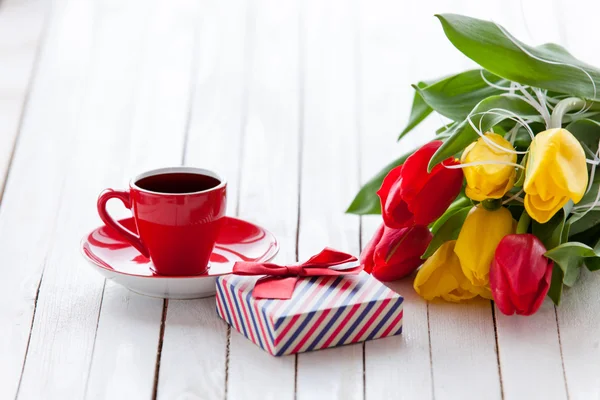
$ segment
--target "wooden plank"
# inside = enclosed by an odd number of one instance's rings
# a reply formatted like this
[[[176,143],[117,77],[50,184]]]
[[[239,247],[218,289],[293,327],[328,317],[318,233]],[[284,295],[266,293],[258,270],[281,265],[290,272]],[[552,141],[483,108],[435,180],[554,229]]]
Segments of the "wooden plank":
[[[413,95],[409,84],[433,77],[440,71],[423,71],[418,68],[429,63],[419,57],[409,55],[419,54],[419,50],[433,45],[432,41],[441,42],[430,14],[420,11],[420,7],[404,7],[399,2],[387,1],[360,1],[359,6],[359,47],[360,51],[359,64],[360,77],[359,114],[361,183],[365,183],[385,165],[403,153],[421,144],[432,135],[428,132],[443,124],[437,117],[430,118],[403,140],[400,145],[395,145],[395,140],[408,119]],[[389,286],[405,297],[403,335],[372,341],[365,343],[365,399],[391,398],[408,399],[422,399],[433,398],[427,312],[427,304],[413,291],[411,278],[393,282]],[[382,221],[380,216],[362,217],[362,246],[364,247]],[[418,41],[410,40],[413,29],[421,30]],[[415,21],[410,24],[397,23],[403,21]]]
[[[1,200],[6,177],[21,123],[24,108],[35,70],[37,57],[43,38],[43,31],[49,12],[49,3],[41,0],[7,0],[0,7],[0,111],[0,164],[0,198]]]
[[[597,378],[600,373],[600,349],[598,337],[600,322],[600,311],[596,305],[600,300],[598,289],[600,282],[600,276],[598,272],[590,273],[582,267],[582,272],[579,280],[573,288],[565,290],[562,303],[557,309],[557,315],[559,335],[562,351],[567,388],[570,399],[574,400],[596,398],[600,397],[600,385]],[[600,55],[596,50],[596,46],[590,44],[589,39],[594,32],[593,24],[594,18],[600,10],[600,5],[594,2],[589,2],[575,8],[572,3],[564,1],[556,1],[556,13],[560,22],[561,36],[561,44],[567,48],[573,55],[595,66],[600,68]]]
[[[556,311],[559,325],[559,336],[563,357],[566,385],[570,399],[583,399],[598,398],[600,394],[600,387],[597,376],[600,371],[600,355],[598,335],[598,328],[600,324],[600,313],[596,310],[599,299],[598,288],[600,284],[600,275],[583,269],[580,279],[574,288],[563,293],[563,301]]]
[[[413,94],[410,84],[470,68],[472,64],[449,44],[432,14],[445,11],[460,12],[457,8],[441,2],[428,2],[409,9],[389,2],[364,2],[361,18],[362,85],[361,162],[363,172],[362,181],[368,179],[392,159],[432,138],[434,129],[444,124],[444,120],[436,116],[430,117],[405,138],[399,147],[392,147],[393,142],[407,121]],[[426,303],[414,293],[411,278],[390,285],[405,296],[405,324],[403,336],[366,343],[366,398],[433,398],[452,398],[457,396],[475,398],[482,392],[466,392],[463,385],[465,377],[481,367],[481,375],[477,379],[487,385],[493,395],[500,396],[491,309],[472,305],[429,305],[430,315]],[[363,246],[381,220],[380,218],[363,218]],[[406,377],[399,388],[396,382],[398,376]],[[469,357],[478,360],[473,364],[463,361]],[[470,345],[478,351],[464,354]],[[398,24],[398,20],[412,21],[408,24]],[[465,343],[459,347],[450,343]]]
[[[252,41],[248,67],[248,103],[244,127],[243,156],[239,206],[240,216],[265,226],[274,233],[280,242],[281,249],[277,259],[281,263],[290,263],[296,260],[296,235],[298,215],[299,109],[299,51],[298,2],[294,0],[277,2],[259,0],[253,4],[252,17],[253,24],[249,31],[248,39]],[[233,329],[231,335],[227,394],[229,399],[294,399],[295,364],[294,356],[276,358],[265,352]],[[248,361],[252,359],[252,368],[248,368]]]
[[[439,399],[452,399],[458,396],[465,399],[480,399],[485,392],[485,399],[501,399],[501,391],[498,367],[496,359],[494,330],[490,302],[482,299],[478,299],[469,304],[435,303],[429,303],[430,333],[434,390],[434,398]]]
[[[468,304],[430,303],[428,307],[433,387],[433,394],[435,399],[452,399],[458,397],[465,399],[480,399],[484,392],[486,399],[499,399],[502,395],[501,383],[496,345],[494,320],[490,301],[480,299]],[[497,19],[495,14],[500,4],[496,2],[485,2],[469,1],[465,3],[453,3],[453,8],[446,4],[435,4],[435,12],[453,12],[486,19]],[[439,69],[438,76],[442,76],[454,66],[458,72],[475,67],[477,65],[452,47],[443,59],[445,63],[436,65]],[[450,43],[444,35],[438,21],[434,19],[435,36],[446,44]],[[436,56],[438,45],[432,43],[430,47]],[[465,382],[468,382],[469,388],[465,391]],[[432,60],[428,64],[436,62]]]
[[[185,1],[155,2],[147,4],[149,15],[139,77],[131,114],[130,155],[123,160],[127,165],[120,184],[125,187],[129,178],[145,170],[167,166],[180,165],[181,161],[189,109],[196,23],[198,14],[195,5]],[[143,399],[151,398],[154,388],[154,381],[164,300],[141,296],[107,280],[103,298],[86,395],[88,399],[112,398]]]
[[[495,312],[499,358],[503,388],[503,392],[506,398],[533,398],[566,399],[566,393],[555,311],[550,299],[546,299],[545,303],[535,315],[527,317],[505,316],[496,307]],[[536,45],[551,41],[560,41],[559,30],[560,21],[555,11],[554,3],[540,0],[527,2],[505,2],[495,15],[497,21],[518,38],[529,44]]]
[[[104,281],[101,276],[92,272],[79,254],[77,246],[83,234],[98,223],[94,205],[100,188],[112,185],[121,178],[122,170],[129,153],[129,136],[132,111],[147,16],[140,11],[146,2],[121,3],[108,1],[100,5],[76,2],[59,6],[66,7],[65,14],[56,19],[53,35],[54,52],[48,54],[56,65],[45,65],[43,71],[54,72],[55,67],[72,61],[79,46],[73,46],[71,40],[88,47],[93,36],[92,53],[76,53],[77,57],[89,57],[90,63],[84,71],[87,76],[84,94],[75,105],[56,103],[54,87],[40,87],[40,95],[44,95],[43,102],[31,106],[32,114],[26,119],[37,122],[36,107],[47,107],[49,103],[63,106],[54,110],[63,118],[48,121],[52,140],[59,140],[62,134],[73,139],[57,150],[58,156],[68,159],[62,180],[53,196],[60,198],[55,228],[46,233],[52,238],[52,248],[46,256],[44,274],[40,287],[33,327],[19,394],[20,399],[45,399],[83,398],[92,356]],[[88,24],[92,25],[87,32],[82,28]]]
[[[2,306],[0,310],[0,323],[4,328],[0,333],[0,398],[14,398],[17,392],[27,348],[40,278],[56,221],[56,214],[60,204],[60,189],[67,164],[64,152],[75,133],[73,111],[79,102],[83,89],[83,75],[88,66],[91,31],[86,24],[90,22],[86,6],[83,2],[76,6],[70,5],[54,12],[54,22],[48,31],[46,45],[39,57],[35,83],[30,93],[19,140],[0,210],[0,249],[5,269],[3,277]],[[19,38],[22,44],[25,37],[31,37],[27,30],[39,31],[42,27],[36,26],[38,7],[46,7],[41,3],[22,3],[26,8],[20,9],[17,2],[6,2],[0,9],[1,27],[11,29],[3,38]],[[13,62],[2,52],[2,64],[13,65],[16,69],[8,76],[14,76],[15,81],[23,83],[24,79],[20,74],[32,69],[24,63],[33,43],[28,41],[22,53],[16,53],[16,57],[22,57],[22,62]],[[19,117],[2,112],[5,117],[2,130],[4,135],[11,124],[15,127]],[[4,92],[10,101],[18,101],[24,89],[13,88],[11,94]],[[61,36],[69,39],[58,42]]]
[[[498,344],[504,393],[507,398],[517,398],[524,395],[528,398],[563,399],[567,398],[561,355],[557,331],[555,310],[552,302],[548,298],[536,314],[527,317],[513,316],[505,316],[496,308],[496,316],[498,335]]]
[[[196,24],[198,28],[194,72],[193,96],[184,164],[217,170],[228,180],[228,215],[235,215],[237,211],[243,117],[245,106],[245,96],[246,34],[247,9],[245,2],[240,0],[234,4],[212,3],[203,3],[199,20]],[[186,301],[170,301],[167,313],[160,364],[157,393],[159,399],[185,398],[194,397],[212,399],[221,399],[225,397],[226,383],[226,366],[228,347],[227,325],[216,315],[214,297],[205,299]]]
[[[301,127],[301,195],[298,252],[300,260],[304,260],[328,246],[355,254],[359,254],[359,224],[356,217],[342,214],[348,201],[358,188],[358,131],[355,117],[357,110],[357,78],[356,59],[357,9],[355,4],[342,1],[329,3],[326,7],[319,1],[310,1],[303,4],[301,12],[301,61],[303,76],[301,95],[302,102]],[[363,344],[356,344],[325,350],[300,354],[297,358],[297,399],[355,399],[363,397]]]

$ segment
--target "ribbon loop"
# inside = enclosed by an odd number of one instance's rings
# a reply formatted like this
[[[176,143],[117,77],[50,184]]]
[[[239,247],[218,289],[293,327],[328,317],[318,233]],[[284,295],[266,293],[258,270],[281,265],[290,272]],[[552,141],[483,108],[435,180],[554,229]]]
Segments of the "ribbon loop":
[[[340,266],[357,261],[357,257],[329,248],[323,250],[303,263],[286,266],[268,263],[236,262],[233,268],[233,274],[238,275],[250,276],[255,275],[266,275],[257,281],[253,289],[253,296],[258,299],[262,298],[277,299],[288,299],[292,296],[295,286],[298,281],[299,277],[318,276],[351,275],[358,274],[364,267],[360,265],[350,265],[346,268],[331,268],[329,267]]]

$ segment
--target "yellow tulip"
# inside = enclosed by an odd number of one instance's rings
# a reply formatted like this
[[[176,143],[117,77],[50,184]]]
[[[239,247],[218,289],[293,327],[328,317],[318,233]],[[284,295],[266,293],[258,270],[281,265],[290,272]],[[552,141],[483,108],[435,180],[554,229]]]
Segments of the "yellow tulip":
[[[426,300],[430,301],[436,298],[441,298],[447,301],[458,302],[474,298],[478,292],[463,274],[459,260],[454,251],[456,240],[444,243],[431,257],[427,259],[416,275],[413,285],[416,292]]]
[[[503,237],[515,232],[515,223],[509,210],[503,207],[493,211],[486,210],[483,206],[479,205],[472,209],[465,220],[458,237],[454,251],[459,259],[462,270],[467,279],[480,290],[480,296],[491,299],[491,293],[489,289],[489,270],[496,248]]]
[[[497,199],[502,198],[514,185],[516,174],[515,166],[500,164],[486,164],[464,167],[463,170],[467,183],[466,188],[466,195],[470,198],[477,201],[482,201],[488,198]],[[506,140],[501,136],[495,133],[485,133],[485,139],[481,138],[467,147],[464,151],[461,158],[461,163],[487,162],[491,161],[505,163],[516,163],[517,156],[511,143]],[[497,145],[498,147],[489,144],[488,141]],[[509,151],[504,151],[499,148],[504,148]]]
[[[568,130],[556,128],[547,130],[536,135],[531,144],[526,167],[526,175],[524,185],[525,196],[524,205],[529,215],[539,223],[545,223],[572,198],[574,203],[578,203],[584,195],[588,182],[588,174],[584,150],[578,140]]]

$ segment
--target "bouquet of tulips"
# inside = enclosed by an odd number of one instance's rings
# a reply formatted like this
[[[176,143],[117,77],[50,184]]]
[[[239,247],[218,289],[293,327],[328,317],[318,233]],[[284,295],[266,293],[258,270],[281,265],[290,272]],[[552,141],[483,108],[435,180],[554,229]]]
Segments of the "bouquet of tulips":
[[[347,211],[358,215],[382,213],[383,223],[360,255],[366,271],[383,281],[397,280],[418,270],[414,282],[415,291],[427,300],[440,299],[457,303],[478,296],[494,300],[502,313],[530,315],[536,312],[547,294],[558,306],[564,286],[572,287],[578,280],[582,267],[591,271],[600,270],[600,178],[594,175],[600,160],[600,70],[577,59],[558,45],[529,46],[516,39],[500,25],[459,15],[437,15],[447,37],[457,49],[482,67],[430,82],[420,82],[414,85],[415,95],[408,125],[400,135],[400,139],[434,111],[450,120],[436,132],[436,139],[392,162],[362,188]]]

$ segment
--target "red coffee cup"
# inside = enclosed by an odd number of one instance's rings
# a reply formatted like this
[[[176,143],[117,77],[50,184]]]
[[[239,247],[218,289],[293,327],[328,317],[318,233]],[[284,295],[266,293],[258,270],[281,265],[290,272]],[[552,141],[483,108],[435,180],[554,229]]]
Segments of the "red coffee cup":
[[[214,172],[203,169],[188,167],[176,167],[153,170],[139,175],[130,181],[129,190],[123,191],[108,189],[101,193],[98,199],[97,206],[100,217],[106,225],[112,227],[145,256],[151,258],[156,273],[161,275],[178,276],[200,275],[207,272],[208,262],[226,212],[226,182]],[[128,208],[132,210],[138,233],[132,232],[113,219],[106,210],[106,204],[110,198],[118,198]]]

